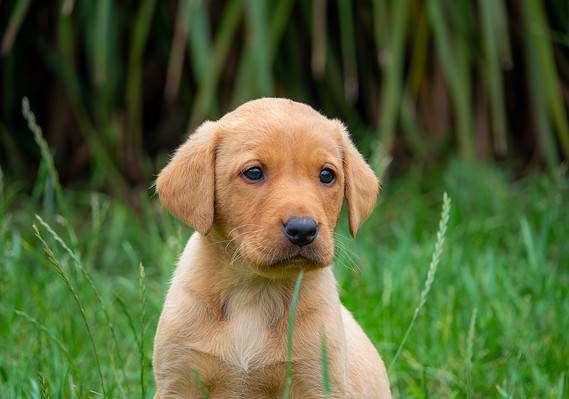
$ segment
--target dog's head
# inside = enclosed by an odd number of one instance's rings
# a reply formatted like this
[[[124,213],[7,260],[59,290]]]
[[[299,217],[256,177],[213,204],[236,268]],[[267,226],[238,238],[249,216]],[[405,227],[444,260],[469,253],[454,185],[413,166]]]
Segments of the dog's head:
[[[326,267],[333,259],[334,246],[333,233],[345,197],[348,210],[350,232],[354,237],[361,224],[373,210],[378,192],[378,180],[355,147],[341,121],[328,119],[306,105],[285,99],[265,98],[246,103],[217,121],[203,123],[177,151],[170,162],[159,175],[156,186],[161,202],[169,211],[203,235],[209,235],[253,267],[257,273],[265,275],[301,268]]]

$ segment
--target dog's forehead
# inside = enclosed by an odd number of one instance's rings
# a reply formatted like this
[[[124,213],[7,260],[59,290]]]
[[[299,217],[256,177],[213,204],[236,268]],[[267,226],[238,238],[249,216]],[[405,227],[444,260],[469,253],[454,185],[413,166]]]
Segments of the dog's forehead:
[[[225,115],[222,119],[240,118],[239,117],[249,113],[258,114],[260,113],[266,116],[273,114],[277,115],[282,114],[288,114],[293,113],[299,115],[309,115],[318,116],[325,119],[322,115],[306,104],[283,98],[259,98],[261,99],[252,100],[245,103],[236,108],[235,110]]]
[[[335,155],[340,154],[338,123],[325,117],[307,105],[284,99],[261,99],[246,103],[219,120],[219,128],[223,134],[223,146],[231,151],[240,150],[253,150],[267,146],[281,150],[292,149],[296,151],[323,149]]]

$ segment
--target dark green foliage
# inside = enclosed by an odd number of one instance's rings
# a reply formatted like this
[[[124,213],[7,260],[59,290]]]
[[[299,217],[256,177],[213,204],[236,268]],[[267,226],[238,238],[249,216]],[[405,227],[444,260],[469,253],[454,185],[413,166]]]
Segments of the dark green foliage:
[[[248,99],[269,95],[286,96],[307,102],[328,115],[345,120],[358,142],[365,143],[374,166],[381,174],[393,158],[397,167],[407,167],[409,157],[428,165],[447,159],[455,150],[464,160],[510,158],[519,170],[531,163],[547,164],[552,171],[569,153],[569,124],[567,120],[567,93],[569,77],[569,3],[563,0],[475,1],[373,0],[369,2],[282,0],[269,2],[257,0],[155,2],[64,0],[47,4],[20,0],[0,2],[0,36],[2,40],[0,111],[0,154],[6,173],[32,183],[34,168],[27,167],[40,159],[19,112],[21,97],[28,96],[45,131],[47,142],[55,151],[55,162],[63,183],[88,179],[92,186],[127,198],[130,185],[148,186],[153,175],[187,132],[206,118],[216,118]]]

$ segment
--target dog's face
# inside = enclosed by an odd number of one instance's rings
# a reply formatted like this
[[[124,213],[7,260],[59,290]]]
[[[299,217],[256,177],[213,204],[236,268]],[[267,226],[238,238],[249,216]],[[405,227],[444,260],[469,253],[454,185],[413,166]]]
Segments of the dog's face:
[[[354,147],[342,124],[336,120],[329,120],[306,105],[287,100],[266,98],[249,102],[215,122],[205,122],[177,152],[173,159],[161,173],[157,181],[157,190],[163,203],[172,213],[204,235],[209,235],[227,250],[233,251],[234,259],[243,259],[258,273],[264,275],[282,275],[283,271],[327,266],[332,260],[334,252],[333,232],[339,216],[344,197],[347,201],[352,236],[373,208],[378,190],[377,178]]]

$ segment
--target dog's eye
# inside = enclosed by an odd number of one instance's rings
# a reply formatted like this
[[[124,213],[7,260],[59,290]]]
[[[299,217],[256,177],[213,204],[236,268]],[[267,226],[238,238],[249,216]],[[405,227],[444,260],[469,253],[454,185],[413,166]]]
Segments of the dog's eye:
[[[260,167],[256,166],[247,169],[242,172],[242,176],[247,180],[252,182],[256,182],[262,180],[264,177],[263,171]]]
[[[320,182],[324,184],[330,184],[334,182],[336,177],[335,173],[332,169],[328,168],[323,168],[320,172]]]

